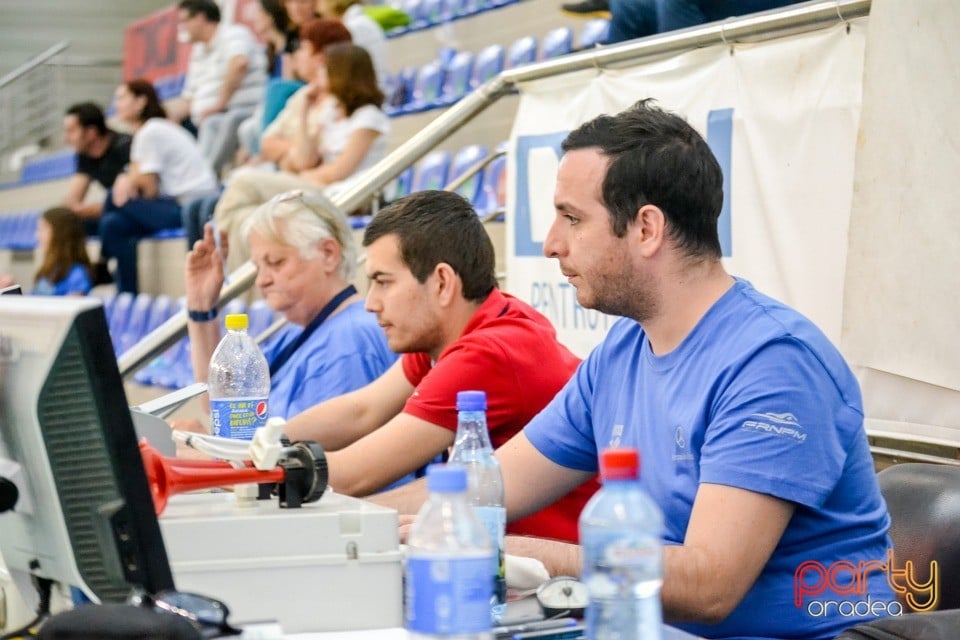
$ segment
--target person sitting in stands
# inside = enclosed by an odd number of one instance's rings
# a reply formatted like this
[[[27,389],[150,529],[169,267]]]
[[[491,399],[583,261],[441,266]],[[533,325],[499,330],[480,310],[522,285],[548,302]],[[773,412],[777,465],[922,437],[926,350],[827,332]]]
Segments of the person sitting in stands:
[[[251,170],[239,172],[232,177],[214,212],[214,219],[218,228],[232,234],[254,208],[274,195],[290,189],[323,190],[360,173],[386,156],[389,119],[381,109],[383,95],[377,84],[370,57],[364,49],[348,43],[340,43],[326,47],[321,58],[324,66],[317,70],[315,80],[301,92],[302,99],[289,105],[284,114],[297,119],[300,131],[305,131],[287,151],[281,164],[286,170],[272,174]],[[283,115],[270,126],[280,129],[289,125]],[[234,258],[231,269],[247,258],[244,252]],[[313,46],[304,38],[300,47],[309,49]],[[302,55],[312,60],[317,58],[305,51]]]
[[[362,298],[352,284],[358,255],[349,225],[342,216],[313,204],[309,195],[298,191],[282,194],[256,209],[243,224],[242,235],[248,243],[253,262],[258,268],[256,283],[268,305],[289,321],[264,352],[270,367],[271,383],[269,402],[271,416],[288,418],[321,401],[361,388],[387,371],[396,360],[373,314],[364,310]],[[230,251],[226,236],[217,250],[211,225],[206,226],[204,236],[187,255],[185,271],[186,301],[193,370],[197,381],[206,381],[210,357],[221,339],[221,323],[216,321],[216,305],[224,280],[222,252]],[[177,421],[174,428],[198,431],[195,422]]]
[[[453,192],[422,191],[400,199],[380,211],[365,231],[363,243],[367,248],[366,272],[371,282],[365,307],[375,313],[393,351],[404,354],[382,377],[361,389],[318,405],[289,420],[285,432],[291,440],[315,440],[328,451],[329,483],[338,492],[359,496],[372,494],[437,457],[453,445],[457,427],[456,392],[469,389],[486,391],[488,403],[487,417],[491,443],[499,448],[551,400],[576,368],[579,359],[557,341],[555,330],[547,319],[525,303],[498,290],[494,270],[494,250],[488,234],[468,201]],[[597,486],[590,481],[539,513],[509,526],[512,532],[576,541],[578,514]]]
[[[358,0],[318,0],[317,7],[321,16],[325,18],[341,20],[351,34],[353,43],[367,50],[372,60],[377,78],[382,88],[386,75],[386,37],[383,30],[378,23],[365,13],[362,2]]]
[[[36,233],[37,249],[42,257],[40,266],[36,273],[32,295],[86,295],[92,287],[91,278],[91,263],[86,250],[86,236],[82,220],[70,209],[63,207],[57,207],[46,210],[39,219]],[[14,278],[8,275],[0,275],[0,289],[16,284]]]
[[[82,102],[73,105],[67,109],[63,122],[64,141],[77,153],[77,165],[75,174],[70,181],[62,204],[84,220],[88,235],[96,234],[103,207],[103,201],[88,203],[84,202],[92,182],[97,182],[106,190],[111,189],[117,176],[123,172],[129,162],[131,136],[107,128],[103,111],[96,103]]]
[[[99,230],[101,241],[101,255],[102,259],[117,258],[117,291],[136,293],[138,289],[136,241],[164,229],[181,226],[181,202],[217,191],[217,181],[201,154],[195,140],[181,127],[165,119],[165,112],[152,85],[147,80],[135,79],[120,85],[115,93],[115,107],[117,116],[134,127],[130,168],[118,177],[105,202]]]
[[[197,128],[199,144],[204,157],[218,177],[226,162],[232,160],[237,149],[237,130],[243,119],[250,116],[262,97],[266,81],[266,62],[261,48],[248,28],[241,24],[221,24],[220,8],[214,0],[182,0],[179,4],[179,29],[193,45],[189,59],[184,88],[180,98],[171,103],[173,120],[182,121],[188,110],[192,124]]]

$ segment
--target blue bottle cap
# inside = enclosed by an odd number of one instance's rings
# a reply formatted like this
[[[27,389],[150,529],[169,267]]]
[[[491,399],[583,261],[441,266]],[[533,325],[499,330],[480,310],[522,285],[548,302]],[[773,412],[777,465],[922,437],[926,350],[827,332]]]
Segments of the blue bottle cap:
[[[458,493],[465,492],[467,488],[467,480],[466,469],[462,467],[454,465],[452,466],[444,464],[433,464],[428,467],[426,472],[428,488],[428,492],[451,493]]]
[[[487,407],[486,402],[486,393],[483,391],[460,391],[457,395],[457,411],[485,411]]]

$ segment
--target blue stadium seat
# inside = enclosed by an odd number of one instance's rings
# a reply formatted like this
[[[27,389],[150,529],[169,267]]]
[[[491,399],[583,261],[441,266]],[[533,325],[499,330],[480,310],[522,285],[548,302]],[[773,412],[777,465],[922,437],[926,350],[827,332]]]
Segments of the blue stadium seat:
[[[442,23],[442,4],[443,0],[423,0],[420,9],[417,20],[411,26],[411,30],[416,29],[422,29]]]
[[[25,163],[21,174],[20,183],[27,184],[70,177],[75,173],[77,159],[74,150],[66,150],[42,157],[29,160]]]
[[[410,25],[397,27],[388,30],[385,34],[387,38],[397,37],[414,29],[414,26],[420,18],[422,6],[422,0],[406,0],[400,5],[400,10],[407,14],[410,19]]]
[[[0,248],[18,251],[26,251],[33,250],[36,246],[36,232],[38,220],[41,215],[41,211],[26,211],[0,217]]]
[[[127,320],[120,333],[115,343],[116,355],[121,355],[143,338],[150,317],[150,313],[153,303],[153,297],[147,293],[140,293],[134,299]]]
[[[474,54],[468,51],[464,51],[455,54],[446,69],[444,81],[441,93],[436,102],[437,106],[448,106],[462,99],[470,90],[470,81],[473,69],[474,59]]]
[[[503,71],[505,60],[505,49],[500,45],[493,44],[486,47],[480,51],[475,60],[473,72],[470,83],[472,88],[477,88]]]
[[[162,77],[154,82],[154,86],[161,101],[178,97],[182,93],[185,81],[185,73]]]
[[[419,67],[406,67],[399,72],[395,77],[396,82],[393,93],[387,96],[387,103],[384,110],[390,116],[399,115],[403,113],[406,105],[412,100],[413,92],[419,71]]]
[[[422,66],[419,71],[415,82],[411,101],[401,109],[403,113],[417,113],[433,108],[440,95],[444,78],[444,68],[438,59]]]
[[[544,37],[543,41],[541,54],[543,59],[552,59],[570,53],[573,48],[573,30],[569,27],[559,27],[549,31]]]
[[[172,370],[173,362],[184,340],[181,340],[148,364],[134,375],[134,381],[141,384],[162,386],[159,378],[168,377],[172,380],[172,375],[168,374]],[[183,298],[174,303],[166,296],[158,296],[154,304],[146,333],[148,333],[183,309],[185,302]],[[166,312],[163,311],[166,305]]]
[[[177,228],[163,229],[150,236],[150,238],[159,240],[170,239],[182,239],[186,238],[186,230],[182,227],[175,227]]]
[[[484,174],[482,191],[474,205],[479,215],[487,215],[504,206],[506,204],[500,201],[499,193],[500,185],[505,178],[506,164],[506,156],[500,156],[492,161],[486,168]]]
[[[410,166],[394,179],[390,185],[385,189],[387,203],[392,202],[411,193],[415,170],[413,166]]]
[[[436,190],[441,189],[448,183],[447,179],[451,162],[451,154],[447,151],[434,151],[421,160],[418,164],[412,189],[412,193],[424,190]]]
[[[580,32],[578,48],[585,49],[595,47],[596,45],[605,43],[609,32],[610,20],[603,18],[597,18],[588,21],[584,26]]]
[[[455,180],[478,162],[487,157],[488,153],[487,148],[482,145],[470,145],[457,152],[452,161],[450,172],[450,181]],[[475,205],[482,191],[484,172],[481,170],[457,189],[457,193]]]
[[[525,36],[514,42],[510,47],[507,56],[507,68],[513,68],[525,64],[531,63],[536,60],[538,43],[537,39],[533,36]]]
[[[108,325],[111,338],[115,352],[119,354],[119,345],[120,337],[125,330],[128,318],[129,318],[134,299],[133,295],[127,292],[122,292],[115,297],[108,320]]]

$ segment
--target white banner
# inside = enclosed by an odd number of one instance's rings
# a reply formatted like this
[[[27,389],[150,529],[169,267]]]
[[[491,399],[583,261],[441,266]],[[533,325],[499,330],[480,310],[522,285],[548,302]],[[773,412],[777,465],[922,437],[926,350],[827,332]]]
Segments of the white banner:
[[[652,97],[664,108],[683,114],[706,138],[723,168],[725,198],[720,227],[725,266],[731,273],[748,279],[760,290],[791,305],[810,317],[838,345],[840,341],[846,248],[862,82],[866,21],[857,21],[849,31],[842,25],[811,33],[755,44],[723,45],[689,52],[629,69],[584,72],[524,85],[511,141],[513,151],[508,169],[512,177],[507,209],[514,212],[507,230],[507,290],[526,300],[552,320],[563,342],[582,357],[602,339],[612,320],[577,304],[574,291],[562,276],[556,262],[542,256],[542,242],[554,216],[552,197],[561,142],[568,131],[599,114],[619,112],[641,98]]]

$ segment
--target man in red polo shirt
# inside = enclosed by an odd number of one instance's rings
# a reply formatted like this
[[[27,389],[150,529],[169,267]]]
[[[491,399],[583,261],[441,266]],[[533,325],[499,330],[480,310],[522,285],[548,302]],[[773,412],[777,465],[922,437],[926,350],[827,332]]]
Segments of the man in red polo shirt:
[[[381,211],[366,229],[363,242],[367,249],[366,272],[371,282],[365,308],[376,314],[392,350],[405,355],[385,373],[367,386],[312,407],[289,421],[285,433],[293,440],[315,440],[327,449],[330,485],[341,493],[364,496],[380,490],[436,458],[453,444],[457,426],[456,393],[462,390],[485,390],[490,438],[495,449],[515,435],[548,403],[572,375],[580,361],[558,341],[549,321],[527,304],[498,290],[495,278],[493,245],[469,202],[451,192],[425,191],[402,198]],[[598,486],[592,479],[549,507],[509,525],[508,532],[576,541],[578,513]]]

